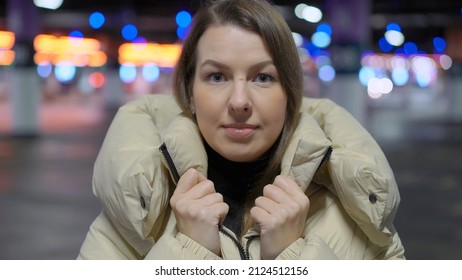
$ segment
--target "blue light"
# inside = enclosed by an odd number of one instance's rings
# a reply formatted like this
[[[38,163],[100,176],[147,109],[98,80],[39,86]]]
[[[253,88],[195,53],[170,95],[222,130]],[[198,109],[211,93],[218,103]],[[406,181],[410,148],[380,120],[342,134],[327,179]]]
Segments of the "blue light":
[[[57,80],[63,83],[70,83],[75,76],[76,72],[76,67],[73,65],[69,63],[62,63],[55,66],[55,76]]]
[[[443,38],[439,37],[435,37],[433,40],[433,45],[436,51],[439,52],[444,52],[444,51],[446,48],[446,42]]]
[[[374,69],[366,66],[367,67],[362,67],[359,72],[359,79],[361,84],[365,86],[367,86],[368,83],[370,79],[375,78],[376,76]]]
[[[188,29],[187,27],[183,27],[179,26],[177,29],[177,37],[182,40],[183,40],[187,37],[188,33]]]
[[[181,27],[185,27],[189,26],[192,20],[192,17],[190,13],[186,11],[180,11],[176,16],[176,21],[177,25]]]
[[[153,82],[157,81],[160,75],[160,69],[157,65],[153,64],[146,64],[142,69],[142,75],[145,80],[149,82]]]
[[[395,54],[400,55],[404,55],[405,53],[404,48],[399,48],[395,50]]]
[[[101,28],[105,22],[105,17],[102,13],[98,12],[94,12],[90,15],[89,19],[89,23],[92,28],[97,29]]]
[[[69,33],[69,37],[76,38],[82,38],[84,37],[82,32],[77,30],[73,30],[75,31],[72,31]]]
[[[137,74],[137,68],[133,65],[129,64],[125,64],[120,66],[119,73],[120,79],[125,83],[129,83],[133,82],[136,78]]]
[[[393,31],[391,30],[401,32],[401,28],[398,24],[394,23],[391,23],[387,25],[386,30],[389,31]]]
[[[48,62],[44,62],[46,63],[42,63],[37,66],[37,71],[38,75],[42,78],[48,78],[50,75],[52,71],[52,64]]]
[[[431,86],[430,85],[432,80],[431,75],[428,71],[422,71],[418,73],[416,73],[416,81],[419,86],[423,88]]]
[[[331,38],[327,33],[323,32],[316,32],[312,35],[311,39],[313,44],[317,47],[321,48],[325,48],[330,45],[331,41]]]
[[[318,26],[316,31],[319,32],[323,32],[329,35],[330,36],[332,36],[332,28],[329,24],[325,23],[323,23]]]
[[[305,44],[305,48],[307,49],[310,54],[311,57],[313,57],[317,56],[320,52],[320,48],[316,46],[311,42],[307,42],[309,43]]]
[[[320,68],[319,67],[318,75],[321,80],[325,82],[330,82],[335,78],[336,74],[335,70],[332,66],[328,65],[325,65]]]
[[[125,40],[132,40],[136,38],[138,34],[138,29],[132,24],[128,24],[124,26],[122,30],[122,35]]]
[[[137,37],[135,38],[134,38],[132,42],[136,44],[147,44],[147,39],[143,37]]]
[[[397,68],[393,68],[391,76],[392,76],[392,79],[395,85],[399,86],[403,86],[404,85],[408,82],[409,78],[409,74],[408,70],[403,67],[399,67]]]
[[[412,42],[409,42],[404,44],[404,51],[406,55],[414,55],[418,53],[418,48],[416,44]]]
[[[384,52],[388,52],[392,51],[393,47],[393,45],[391,45],[383,36],[379,41],[379,45],[380,49]]]

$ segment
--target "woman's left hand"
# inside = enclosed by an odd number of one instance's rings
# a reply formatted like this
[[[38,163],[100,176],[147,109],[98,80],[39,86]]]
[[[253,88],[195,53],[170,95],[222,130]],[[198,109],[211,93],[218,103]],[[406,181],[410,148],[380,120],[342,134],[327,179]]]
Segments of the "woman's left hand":
[[[256,199],[255,204],[250,213],[252,219],[260,226],[261,232],[261,259],[274,259],[291,244],[301,237],[305,227],[305,223],[310,203],[308,198],[297,184],[289,177],[280,175],[276,177],[273,183],[266,186],[263,191],[263,195]]]

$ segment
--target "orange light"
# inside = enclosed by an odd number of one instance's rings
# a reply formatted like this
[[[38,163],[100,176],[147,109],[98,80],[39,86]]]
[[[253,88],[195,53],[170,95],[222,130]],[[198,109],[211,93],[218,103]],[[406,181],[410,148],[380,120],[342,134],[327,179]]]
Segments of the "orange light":
[[[34,38],[34,47],[37,53],[34,57],[35,64],[45,61],[48,61],[55,65],[62,61],[66,61],[70,62],[74,65],[83,67],[84,66],[96,67],[103,66],[107,61],[107,57],[105,53],[101,51],[101,44],[98,40],[90,38],[74,38],[65,36],[57,37],[52,35],[40,34]]]
[[[144,44],[124,43],[119,48],[119,64],[130,63],[139,66],[149,63],[153,63],[161,67],[174,67],[176,64],[178,59],[181,52],[181,46],[173,44],[162,44],[148,43]]]
[[[14,45],[15,41],[15,35],[13,32],[7,31],[0,31],[0,49],[12,49]]]
[[[11,65],[14,61],[15,56],[15,52],[11,50],[1,50],[0,48],[0,66],[7,66]]]

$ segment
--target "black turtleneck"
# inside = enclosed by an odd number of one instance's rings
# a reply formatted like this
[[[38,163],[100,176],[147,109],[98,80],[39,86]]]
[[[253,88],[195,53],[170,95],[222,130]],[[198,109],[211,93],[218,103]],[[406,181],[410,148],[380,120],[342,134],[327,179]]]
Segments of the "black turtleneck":
[[[270,155],[272,148],[263,158],[253,162],[234,162],[226,159],[213,150],[207,143],[204,143],[208,157],[208,179],[214,183],[216,191],[222,194],[224,198],[224,202],[229,205],[229,211],[225,219],[224,224],[227,228],[231,229],[236,235],[240,235],[243,220],[244,206],[248,195],[250,191],[255,184],[261,177],[268,165]]]

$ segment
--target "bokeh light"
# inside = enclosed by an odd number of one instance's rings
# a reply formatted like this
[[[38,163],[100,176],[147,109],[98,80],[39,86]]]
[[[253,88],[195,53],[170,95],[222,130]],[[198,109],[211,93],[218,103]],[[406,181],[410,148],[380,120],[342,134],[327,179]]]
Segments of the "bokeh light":
[[[149,64],[144,65],[142,69],[142,75],[145,80],[152,83],[158,80],[160,76],[160,68],[156,65],[152,63],[147,63]]]
[[[317,28],[316,31],[321,32],[323,32],[329,35],[330,36],[332,36],[332,28],[329,24],[325,23],[320,24]]]
[[[402,67],[396,67],[398,68],[393,68],[391,75],[393,81],[395,85],[400,86],[404,86],[409,80],[409,74],[408,70]]]
[[[102,13],[98,12],[94,12],[90,15],[89,19],[89,23],[92,28],[97,29],[101,28],[104,25],[105,21],[105,17]]]
[[[400,46],[404,43],[405,39],[404,35],[399,31],[393,30],[389,30],[385,32],[385,38],[388,42],[390,44],[393,46]]]
[[[401,32],[401,28],[400,25],[399,25],[396,23],[389,23],[386,28],[387,31],[394,31]]]
[[[384,52],[388,52],[392,51],[393,47],[394,46],[390,44],[385,38],[386,37],[382,37],[379,41],[379,48]]]
[[[303,18],[307,21],[312,23],[316,23],[320,21],[322,19],[323,15],[320,9],[317,8],[312,6],[307,6],[303,11]]]
[[[42,78],[47,78],[51,75],[53,68],[52,64],[49,62],[43,62],[38,65],[37,66],[37,74]]]
[[[101,72],[93,72],[93,73],[89,75],[89,83],[93,88],[98,89],[103,87],[105,83],[105,75]]]
[[[325,48],[329,46],[331,42],[331,38],[327,33],[317,31],[319,32],[316,32],[312,35],[311,40],[314,45],[319,48]]]
[[[122,29],[122,35],[125,40],[129,40],[130,41],[136,38],[137,38],[138,34],[138,29],[132,24],[126,24]]]
[[[137,70],[136,66],[132,64],[126,63],[127,64],[123,64],[120,66],[119,73],[120,79],[125,83],[130,83],[134,81],[135,81],[137,74]]]
[[[374,69],[371,67],[365,66],[361,68],[359,72],[359,79],[361,84],[365,86],[367,86],[369,81],[370,80],[376,76],[375,73]]]
[[[177,29],[177,37],[182,40],[186,39],[188,33],[188,29],[187,27],[183,27],[179,26]]]
[[[55,66],[55,76],[57,80],[63,83],[67,83],[71,82],[74,78],[76,73],[76,68],[72,63],[68,62],[61,62]]]
[[[63,0],[35,0],[33,1],[36,6],[40,8],[50,9],[55,10],[59,8],[63,4]]]
[[[330,65],[324,65],[320,67],[318,71],[318,75],[319,79],[325,82],[329,82],[333,81],[336,75],[336,72],[334,68]]]
[[[416,44],[412,42],[408,42],[404,44],[404,50],[405,54],[410,56],[411,55],[416,55],[418,52],[418,48]]]
[[[433,43],[434,49],[438,52],[444,52],[446,48],[446,40],[440,37],[436,37],[434,38],[433,39]]]
[[[192,20],[192,17],[190,13],[186,11],[180,11],[176,16],[176,22],[178,26],[183,27],[188,27],[190,24]]]

